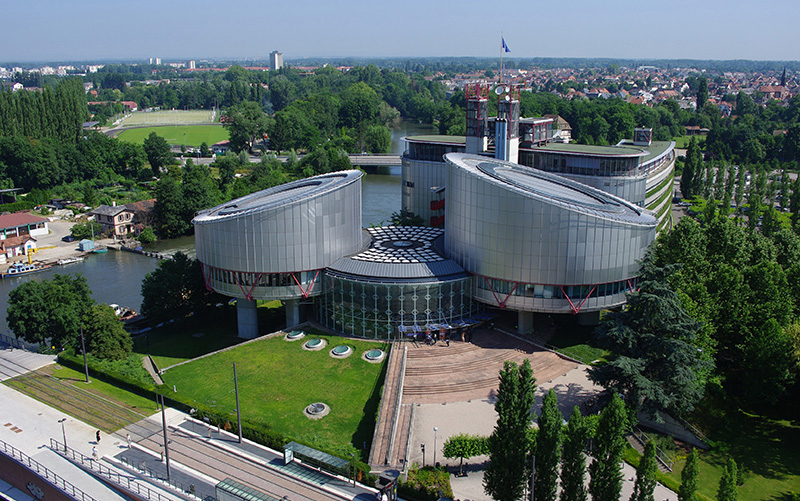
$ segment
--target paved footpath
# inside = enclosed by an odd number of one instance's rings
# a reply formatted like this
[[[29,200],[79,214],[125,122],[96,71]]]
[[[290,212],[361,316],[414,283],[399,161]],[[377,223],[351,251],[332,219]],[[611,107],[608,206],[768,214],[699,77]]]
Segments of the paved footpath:
[[[421,442],[426,444],[425,462],[429,465],[433,463],[434,440],[436,444],[436,461],[451,468],[451,472],[457,471],[459,460],[449,460],[443,457],[442,450],[443,442],[450,436],[463,433],[487,436],[491,434],[497,420],[493,399],[487,398],[472,401],[441,404],[425,404],[417,407],[409,457],[411,462],[422,464]],[[537,386],[535,410],[538,414],[544,394],[552,388],[557,392],[560,411],[567,420],[574,405],[580,405],[584,400],[601,391],[601,388],[593,384],[587,377],[586,366],[582,365],[559,377]],[[488,460],[485,455],[465,462],[466,477],[457,477],[451,473],[451,483],[455,498],[462,501],[491,501],[490,497],[483,492],[483,470]],[[635,468],[623,462],[624,484],[621,499],[626,501],[632,495],[635,476]],[[658,483],[654,496],[657,501],[677,501],[677,494]],[[434,426],[439,430],[434,432]]]

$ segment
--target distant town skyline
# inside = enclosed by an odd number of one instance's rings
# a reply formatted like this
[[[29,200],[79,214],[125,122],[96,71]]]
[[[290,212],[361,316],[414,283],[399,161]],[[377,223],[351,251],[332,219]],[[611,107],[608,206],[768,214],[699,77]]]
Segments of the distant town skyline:
[[[498,4],[468,0],[457,2],[406,1],[392,4],[363,0],[335,3],[313,0],[301,4],[238,0],[224,4],[207,0],[141,1],[136,3],[101,0],[58,1],[38,0],[4,5],[5,26],[0,32],[0,62],[39,62],[107,60],[188,59],[266,59],[272,50],[282,51],[287,61],[310,57],[500,57],[502,31],[513,58],[542,57],[640,59],[704,59],[799,60],[796,50],[800,37],[794,23],[800,16],[800,4],[793,0],[775,0],[767,10],[744,0],[700,2],[677,0],[669,4],[610,0],[604,3],[576,0],[569,2],[536,1],[499,8]]]

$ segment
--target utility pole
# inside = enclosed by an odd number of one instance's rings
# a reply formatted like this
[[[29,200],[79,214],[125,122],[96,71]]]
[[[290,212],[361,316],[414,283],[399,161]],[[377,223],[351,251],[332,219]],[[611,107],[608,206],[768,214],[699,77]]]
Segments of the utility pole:
[[[81,341],[83,354],[85,374],[85,382],[88,383],[90,382],[89,378],[87,358],[84,335],[82,325],[80,328]]]
[[[161,402],[162,426],[163,430],[165,459],[167,479],[168,483],[170,482],[170,464],[168,447],[167,428],[166,424],[165,411],[164,396],[159,394]]]
[[[239,443],[242,443],[242,426],[241,419],[240,404],[238,386],[238,380],[237,375],[236,364],[234,361],[233,365],[234,377],[235,388],[236,404],[238,424],[238,439]]]

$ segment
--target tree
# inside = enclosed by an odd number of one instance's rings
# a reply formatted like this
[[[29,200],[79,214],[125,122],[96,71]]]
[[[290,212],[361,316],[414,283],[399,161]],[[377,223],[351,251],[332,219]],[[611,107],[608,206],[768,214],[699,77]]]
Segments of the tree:
[[[99,359],[118,360],[126,358],[131,352],[132,346],[132,340],[129,333],[124,330],[122,323],[117,317],[113,309],[104,304],[93,304],[84,318],[84,329],[87,351]]]
[[[728,464],[724,467],[722,476],[719,483],[717,495],[717,501],[738,501],[737,476],[738,478],[737,465],[733,459],[729,459]]]
[[[495,407],[498,414],[498,420],[488,441],[490,462],[485,471],[483,483],[486,493],[499,501],[515,501],[522,495],[526,481],[526,467],[529,449],[529,431],[532,420],[531,411],[534,401],[535,381],[529,361],[526,359],[520,367],[512,361],[506,361],[499,377],[499,385]]]
[[[423,218],[410,211],[402,209],[398,212],[393,212],[391,216],[391,221],[392,225],[397,226],[424,226],[425,222]]]
[[[691,198],[698,194],[695,190],[695,177],[701,175],[698,159],[698,154],[699,148],[695,137],[693,136],[690,141],[687,150],[686,159],[681,176],[681,180],[680,187],[681,193],[684,198]]]
[[[140,233],[136,238],[140,242],[143,244],[147,244],[155,242],[157,238],[151,226],[146,226]]]
[[[155,193],[156,201],[154,207],[154,215],[157,229],[160,235],[165,238],[172,238],[184,235],[190,230],[190,223],[184,219],[186,212],[186,204],[183,197],[183,191],[178,181],[171,176],[165,176],[156,184]]]
[[[352,85],[341,94],[342,104],[340,110],[340,116],[341,124],[347,127],[357,127],[363,124],[366,125],[375,123],[379,115],[379,108],[380,98],[375,91],[370,86],[363,82],[359,82]]]
[[[626,409],[622,399],[615,393],[609,404],[602,412],[599,420],[593,447],[593,460],[589,468],[590,477],[589,490],[593,501],[619,501],[622,487],[623,477],[620,464],[622,460],[622,455],[627,443],[624,437],[629,427]]]
[[[563,440],[563,448],[561,458],[561,470],[560,474],[561,488],[560,501],[587,501],[587,491],[585,485],[586,463],[585,465],[584,451],[588,435],[588,431],[581,415],[579,408],[575,406],[572,411]]]
[[[224,126],[228,131],[232,150],[237,152],[249,149],[257,138],[263,137],[269,128],[270,122],[269,118],[265,115],[259,104],[251,101],[246,101],[230,107],[225,110],[222,120]]]
[[[654,492],[657,482],[657,474],[656,449],[655,444],[651,439],[645,446],[644,453],[636,472],[636,479],[633,493],[629,501],[654,501]]]
[[[200,144],[199,151],[201,157],[205,158],[210,156],[210,151],[206,141],[205,143],[205,141]]]
[[[699,472],[698,461],[698,454],[696,448],[692,448],[692,450],[688,456],[687,460],[681,473],[681,484],[678,491],[678,501],[698,501],[697,493]]]
[[[709,97],[708,84],[706,77],[702,77],[698,80],[697,103],[697,110],[700,111],[703,106],[707,103]]]
[[[7,322],[12,331],[19,337],[31,343],[43,343],[48,340],[59,349],[71,344],[77,338],[83,319],[93,303],[90,290],[84,277],[56,274],[52,280],[34,281],[25,282],[10,292],[8,300]]]
[[[103,232],[103,228],[102,224],[95,221],[86,221],[88,222],[74,224],[70,229],[70,234],[77,240],[90,239],[99,238]]]
[[[169,143],[155,132],[151,132],[148,137],[144,140],[143,146],[149,163],[155,174],[157,174],[161,168],[172,163],[174,158],[172,155]]]
[[[373,153],[388,153],[391,146],[391,133],[389,129],[382,125],[368,125],[364,134],[364,150]]]
[[[627,306],[624,310],[607,314],[595,333],[599,345],[615,353],[608,362],[589,369],[590,378],[610,391],[623,395],[634,408],[640,408],[658,420],[657,411],[663,409],[681,414],[690,411],[703,394],[705,377],[712,367],[708,357],[696,344],[701,325],[684,310],[680,299],[667,282],[675,270],[674,266],[659,268],[653,262],[653,253],[649,251],[643,261],[638,291],[629,294]]]
[[[191,259],[181,252],[177,252],[172,259],[161,261],[157,269],[146,276],[142,283],[142,313],[155,323],[173,319],[182,319],[193,313],[197,313],[209,301],[213,294],[206,290],[199,261]]]
[[[487,454],[488,452],[487,437],[465,434],[458,434],[448,438],[443,445],[443,456],[449,459],[461,458],[459,469],[459,476],[463,475],[463,461],[472,457]]]
[[[558,468],[561,457],[561,435],[563,418],[558,407],[556,392],[551,388],[544,398],[540,415],[538,421],[538,427],[535,451],[536,458],[534,472],[534,498],[541,501],[556,501],[558,482]]]

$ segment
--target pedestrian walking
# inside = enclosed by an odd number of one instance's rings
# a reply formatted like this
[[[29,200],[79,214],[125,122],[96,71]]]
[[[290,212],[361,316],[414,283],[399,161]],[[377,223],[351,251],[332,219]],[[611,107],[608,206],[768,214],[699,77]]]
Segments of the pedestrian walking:
[[[96,432],[96,441],[98,445],[100,442],[101,437],[100,432],[98,429]]]
[[[427,330],[425,336],[426,340],[426,344],[430,346],[432,343],[433,345],[433,341],[430,330]]]
[[[131,446],[131,438],[129,433],[126,433],[126,436],[127,446],[130,450]]]
[[[96,446],[93,446],[92,449],[92,457],[96,462],[98,459],[98,452]]]
[[[449,330],[445,332],[445,338],[446,346],[449,347],[450,345],[450,334]]]
[[[459,329],[462,342],[466,342],[466,331],[464,327],[462,327]]]

